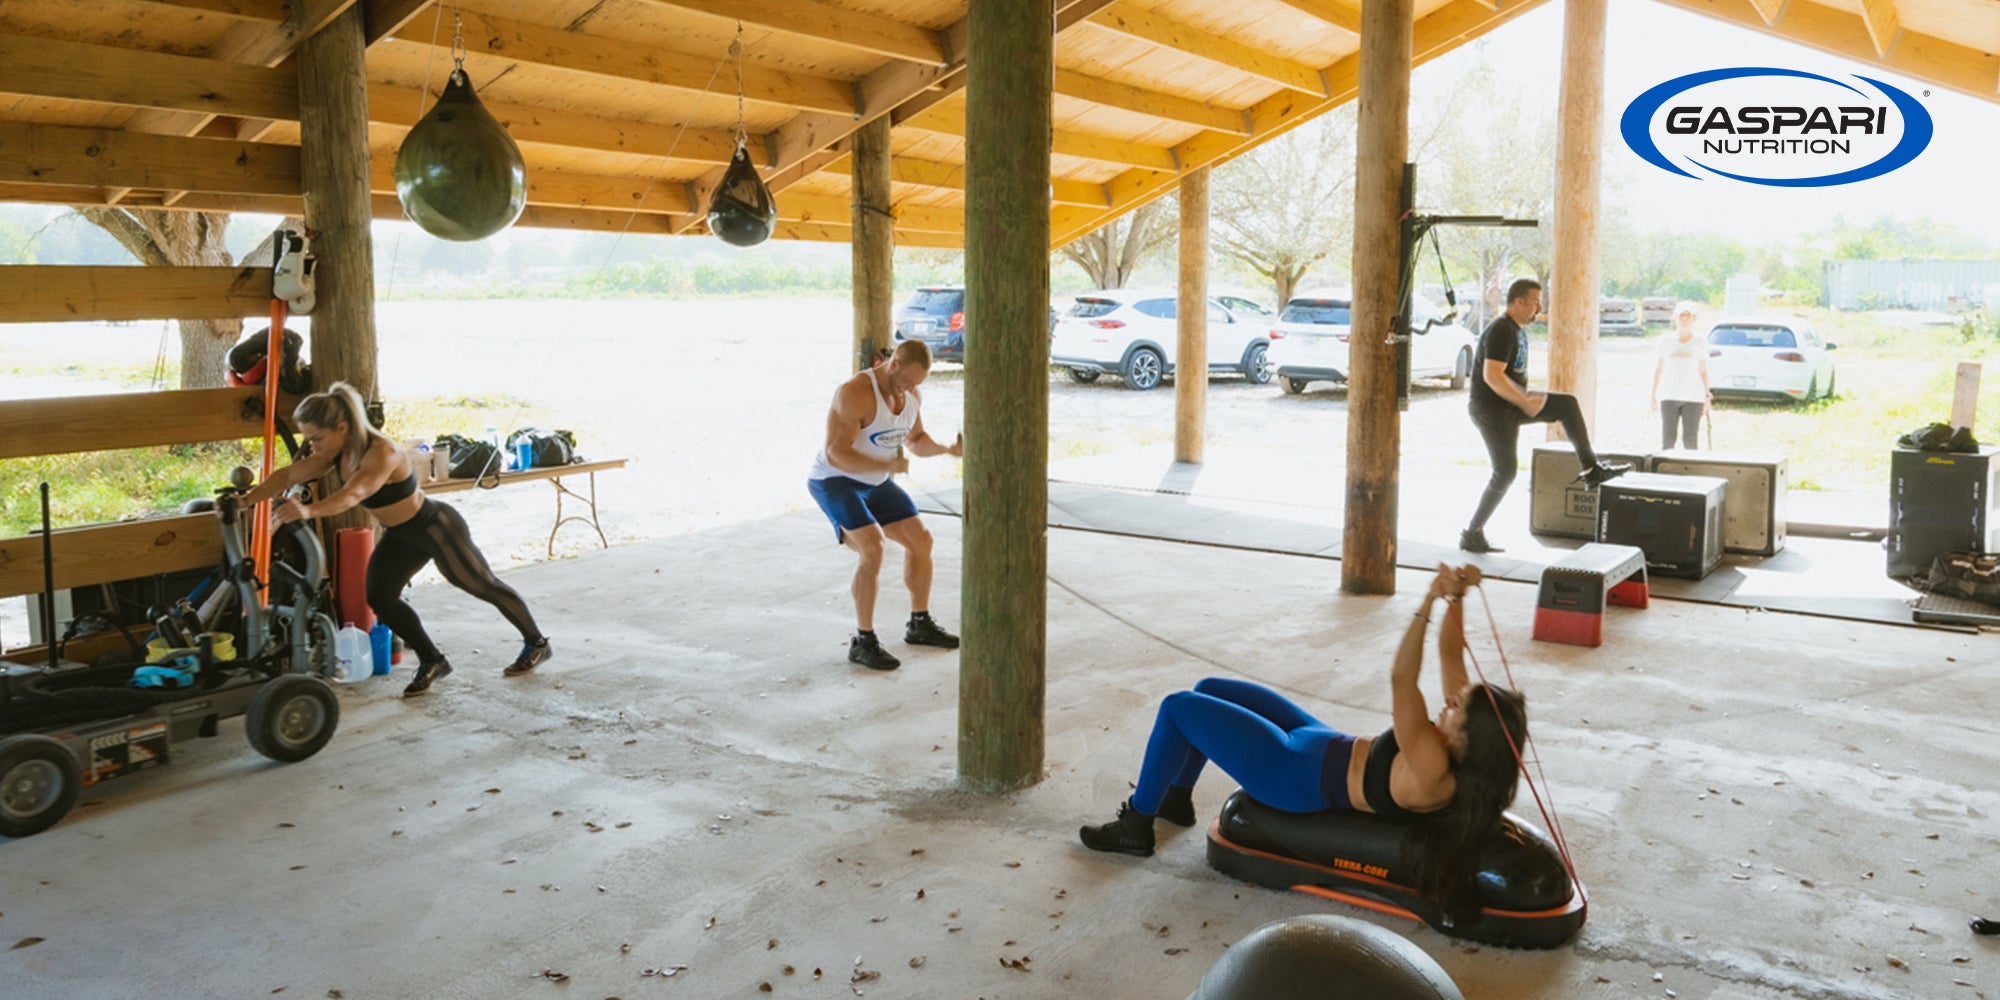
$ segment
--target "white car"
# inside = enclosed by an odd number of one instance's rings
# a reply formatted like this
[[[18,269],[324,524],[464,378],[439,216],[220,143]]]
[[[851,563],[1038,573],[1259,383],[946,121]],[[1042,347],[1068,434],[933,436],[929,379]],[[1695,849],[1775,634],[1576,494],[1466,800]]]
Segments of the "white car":
[[[1306,293],[1291,298],[1273,330],[1268,365],[1288,394],[1299,394],[1313,381],[1348,381],[1351,303],[1347,292],[1327,290]],[[1411,378],[1445,377],[1454,389],[1464,389],[1472,370],[1475,343],[1469,330],[1451,321],[1427,297],[1415,296],[1412,305]]]
[[[1051,359],[1077,382],[1094,382],[1103,372],[1117,374],[1131,389],[1150,390],[1176,371],[1178,338],[1177,325],[1178,293],[1171,289],[1112,289],[1078,295],[1056,325],[1051,339]],[[1207,301],[1207,372],[1238,372],[1258,384],[1270,381],[1265,362],[1270,330],[1268,323],[1240,321],[1216,299]]]
[[[1781,398],[1805,402],[1835,394],[1835,366],[1830,354],[1837,345],[1823,341],[1806,320],[1795,318],[1725,318],[1714,323],[1707,335],[1709,354],[1707,365],[1711,392],[1715,396]]]

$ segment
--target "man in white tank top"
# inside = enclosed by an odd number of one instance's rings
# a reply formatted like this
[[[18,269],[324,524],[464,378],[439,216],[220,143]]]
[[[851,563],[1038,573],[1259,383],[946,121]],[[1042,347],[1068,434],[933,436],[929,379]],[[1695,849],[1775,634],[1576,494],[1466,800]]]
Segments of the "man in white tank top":
[[[908,494],[892,478],[910,467],[899,447],[921,457],[963,455],[962,436],[948,447],[927,436],[921,421],[918,388],[927,377],[931,361],[928,346],[920,341],[903,341],[888,361],[850,377],[837,391],[828,415],[826,445],[816,458],[808,482],[809,490],[834,526],[837,541],[856,551],[860,559],[852,583],[858,633],[850,640],[849,661],[876,670],[894,670],[901,661],[882,648],[872,628],[878,576],[888,539],[905,548],[904,578],[911,595],[912,614],[905,633],[905,643],[956,649],[960,640],[932,620],[927,610],[933,571],[931,537]]]

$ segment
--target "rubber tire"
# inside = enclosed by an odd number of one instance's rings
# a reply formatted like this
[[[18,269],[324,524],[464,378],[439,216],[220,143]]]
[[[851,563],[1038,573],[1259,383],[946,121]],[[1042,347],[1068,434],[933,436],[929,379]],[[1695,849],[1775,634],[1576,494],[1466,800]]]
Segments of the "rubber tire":
[[[1251,346],[1247,351],[1241,370],[1246,380],[1251,384],[1266,385],[1271,381],[1272,375],[1266,364],[1268,349],[1266,344],[1258,343]]]
[[[1461,390],[1466,388],[1469,382],[1472,363],[1472,352],[1468,349],[1461,349],[1455,362],[1449,384],[1452,390]]]
[[[1280,375],[1278,378],[1285,393],[1289,395],[1299,395],[1304,393],[1309,383],[1289,376]]]
[[[1148,347],[1139,347],[1129,354],[1121,367],[1120,375],[1127,387],[1139,391],[1147,391],[1158,387],[1164,378],[1165,361],[1158,351]]]
[[[1102,373],[1096,369],[1068,368],[1067,372],[1071,380],[1080,384],[1087,384],[1096,382]]]
[[[0,797],[0,837],[21,838],[41,832],[61,820],[76,803],[81,787],[81,768],[75,757],[63,744],[52,738],[37,734],[21,734],[0,739],[0,796],[4,796],[10,784],[53,780],[55,787],[41,791],[41,800],[22,812],[6,806]],[[20,771],[32,765],[33,771]]]
[[[1809,381],[1808,388],[1802,403],[1809,404],[1819,398],[1817,378],[1815,374]]]
[[[313,756],[329,742],[339,722],[339,702],[330,686],[319,678],[298,674],[283,674],[264,684],[253,699],[246,714],[246,735],[252,747],[268,758],[283,762],[296,762]]]
[[[1836,395],[1837,372],[1830,370],[1828,386],[1822,398],[1831,399]]]

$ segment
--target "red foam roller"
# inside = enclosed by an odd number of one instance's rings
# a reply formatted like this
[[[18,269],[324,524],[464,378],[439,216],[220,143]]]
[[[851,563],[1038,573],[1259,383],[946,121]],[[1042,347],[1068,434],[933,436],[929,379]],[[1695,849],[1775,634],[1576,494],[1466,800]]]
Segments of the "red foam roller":
[[[350,621],[365,632],[375,625],[375,616],[366,599],[365,584],[366,569],[375,542],[375,531],[370,528],[350,528],[337,531],[338,573],[334,588],[335,604],[340,625]]]

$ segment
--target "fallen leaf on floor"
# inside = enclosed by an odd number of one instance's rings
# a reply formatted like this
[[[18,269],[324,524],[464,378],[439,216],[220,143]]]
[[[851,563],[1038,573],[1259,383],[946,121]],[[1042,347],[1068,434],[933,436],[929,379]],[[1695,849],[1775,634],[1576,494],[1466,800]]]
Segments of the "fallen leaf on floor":
[[[910,851],[910,856],[917,856],[925,853],[925,848],[912,848]]]
[[[603,827],[593,821],[585,821],[584,825],[587,830],[592,833],[602,832]]]
[[[544,891],[560,891],[560,886],[552,883],[545,883],[540,885],[540,889]]]
[[[1022,867],[1022,863],[1018,860],[1006,862],[1003,866],[1016,869]]]
[[[329,989],[326,995],[331,1000],[342,1000],[344,993],[338,989]]]
[[[820,967],[815,967],[812,974],[813,978],[817,980],[823,977],[823,971]]]
[[[510,888],[503,890],[503,894],[515,894],[517,890]]]
[[[505,860],[500,864],[504,865],[510,865],[518,863],[518,859],[514,858],[510,858]]]
[[[282,822],[277,824],[277,827],[283,829],[295,828],[295,824],[288,822]]]
[[[1908,970],[1908,965],[1906,961],[1895,955],[1891,954],[1886,956],[1887,963],[1892,967],[1900,969]]]
[[[475,805],[476,806],[467,807],[466,812],[471,812],[478,811],[479,806]]]
[[[297,871],[305,869],[308,866],[304,865],[294,865],[287,870],[293,871]]]
[[[621,955],[629,955],[632,950],[632,946],[628,943],[623,943],[620,947],[620,951]]]
[[[914,956],[909,961],[909,967],[913,969],[918,969],[923,967],[926,963],[926,956]]]
[[[1029,972],[1028,966],[1032,960],[1029,956],[1023,956],[1019,958],[1010,960],[1003,955],[998,960],[1003,967],[1025,972]]]
[[[777,938],[772,938],[767,941],[767,950],[774,950],[779,946],[779,942]]]
[[[948,912],[948,918],[955,919],[959,917],[961,911],[955,909]]]
[[[1936,833],[1933,833],[1926,836],[1926,840],[1936,841],[1940,839],[1940,835]]]
[[[877,916],[870,919],[870,923],[881,923],[886,921],[887,917],[883,916]]]
[[[540,978],[555,982],[566,982],[569,978],[568,974],[549,969],[545,969],[538,973],[531,974],[530,978]]]
[[[707,921],[703,928],[704,930],[711,929],[717,924],[717,917],[711,916]]]
[[[925,898],[926,894],[925,889],[920,887],[915,894],[915,899],[921,900]]]
[[[815,887],[823,887],[828,883],[823,879],[819,880],[815,883]]]
[[[881,974],[877,971],[871,970],[858,969],[851,975],[850,983],[856,983],[879,979]]]
[[[601,885],[596,885],[595,890],[599,893],[605,893],[608,891],[606,887]]]
[[[492,788],[488,788],[484,790],[484,794],[492,795],[496,794],[500,794],[502,790],[497,787]]]
[[[1179,955],[1187,951],[1187,949],[1183,947],[1171,947],[1164,950],[1164,954],[1171,956]]]
[[[1067,890],[1064,888],[1057,891],[1054,898],[1059,899],[1065,899],[1067,895]]]
[[[615,824],[615,829],[623,829],[628,828],[633,825],[631,821],[623,821]]]
[[[391,836],[400,836],[405,832],[401,829],[391,830]]]
[[[796,971],[795,967],[791,965],[786,965],[781,968],[784,975],[789,976],[794,975]]]
[[[771,993],[774,989],[771,983],[767,981],[759,984],[758,989],[760,992],[767,993]]]

